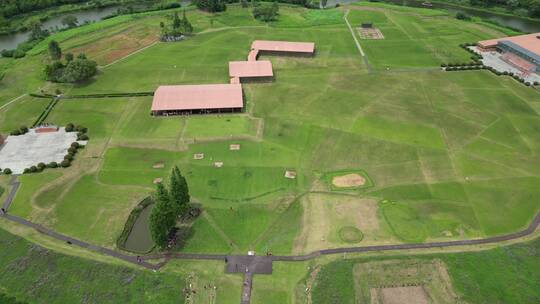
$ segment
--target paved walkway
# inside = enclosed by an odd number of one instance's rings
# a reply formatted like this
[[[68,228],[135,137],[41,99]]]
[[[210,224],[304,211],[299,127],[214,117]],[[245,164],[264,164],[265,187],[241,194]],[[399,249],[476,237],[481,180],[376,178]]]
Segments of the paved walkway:
[[[9,207],[20,185],[15,174],[10,182],[12,188],[3,204],[3,209],[0,213],[1,218],[32,228],[41,233],[74,246],[80,247],[95,252],[117,258],[130,263],[152,270],[158,270],[172,259],[211,260],[231,261],[232,263],[251,265],[245,269],[241,303],[246,304],[250,302],[252,278],[254,273],[262,273],[267,274],[271,273],[271,262],[276,261],[304,261],[316,258],[323,255],[384,251],[410,250],[462,246],[469,246],[502,242],[521,238],[532,234],[540,224],[540,211],[534,218],[527,228],[521,231],[505,235],[480,239],[450,241],[409,244],[381,245],[326,249],[313,252],[305,255],[287,256],[231,256],[216,254],[172,253],[162,253],[146,255],[141,257],[126,254],[110,249],[98,246],[64,235],[22,218],[8,214]],[[146,261],[164,259],[161,263],[153,264]],[[256,271],[260,267],[260,272]]]

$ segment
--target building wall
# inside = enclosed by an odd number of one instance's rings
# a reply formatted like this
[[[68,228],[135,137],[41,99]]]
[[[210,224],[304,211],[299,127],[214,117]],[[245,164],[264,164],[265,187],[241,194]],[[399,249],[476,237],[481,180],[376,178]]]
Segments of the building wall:
[[[535,65],[536,67],[536,72],[540,72],[540,62],[521,52],[520,51],[508,46],[503,44],[499,44],[498,47],[502,52],[508,52],[516,55],[522,58]]]
[[[167,116],[196,115],[211,114],[234,113],[241,113],[243,109],[244,108],[223,108],[221,109],[201,109],[183,110],[179,110],[157,111],[152,111],[152,115],[157,116]]]

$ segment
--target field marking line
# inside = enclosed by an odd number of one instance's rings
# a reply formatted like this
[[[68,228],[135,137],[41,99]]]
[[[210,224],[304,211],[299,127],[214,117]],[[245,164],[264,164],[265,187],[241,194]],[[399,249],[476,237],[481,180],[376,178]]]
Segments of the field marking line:
[[[212,216],[205,211],[203,211],[202,216],[207,220],[209,224],[216,233],[221,237],[224,242],[225,240],[227,246],[232,248],[233,250],[240,251],[240,249],[236,243],[230,238],[214,220]]]
[[[156,41],[151,44],[147,46],[137,50],[125,56],[110,63],[104,66],[99,67],[102,69],[104,69],[127,58],[138,53],[143,51],[159,43],[159,41]]]
[[[9,105],[14,102],[28,95],[26,94],[22,94],[24,95],[21,95],[13,99],[7,103],[1,106],[0,105],[0,110],[1,110]]]
[[[347,10],[344,16],[344,19],[354,40],[357,47],[362,57],[365,57],[365,54],[350,24],[347,18],[348,14],[349,14],[350,10]]]

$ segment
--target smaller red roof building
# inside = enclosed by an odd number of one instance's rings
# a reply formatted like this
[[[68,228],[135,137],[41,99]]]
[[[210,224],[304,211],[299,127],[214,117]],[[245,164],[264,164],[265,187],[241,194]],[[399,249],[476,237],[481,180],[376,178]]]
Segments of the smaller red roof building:
[[[312,42],[299,42],[277,41],[260,40],[256,40],[252,43],[251,48],[252,50],[256,50],[270,52],[281,52],[296,53],[313,54],[315,51],[315,44]]]
[[[229,75],[230,77],[248,78],[273,77],[272,65],[270,61],[262,60],[264,61],[235,61],[229,62]]]
[[[241,84],[208,84],[206,85],[181,85],[161,86],[155,91],[151,109],[153,115],[163,115],[189,113],[204,113],[215,112],[219,113],[224,112],[234,112],[241,111],[243,107],[243,96]]]

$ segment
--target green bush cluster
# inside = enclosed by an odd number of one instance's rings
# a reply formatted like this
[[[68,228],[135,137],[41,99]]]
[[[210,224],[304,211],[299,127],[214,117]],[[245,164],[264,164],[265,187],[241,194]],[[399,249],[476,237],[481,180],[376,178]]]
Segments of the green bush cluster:
[[[29,128],[25,126],[22,126],[18,129],[14,130],[10,132],[10,135],[15,136],[23,135],[29,132]]]

